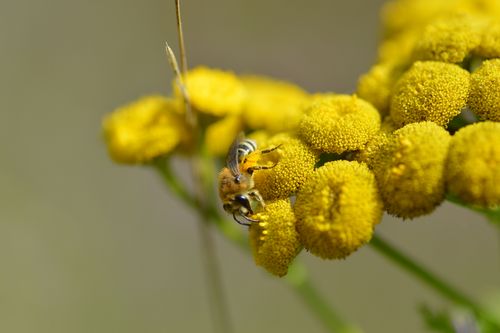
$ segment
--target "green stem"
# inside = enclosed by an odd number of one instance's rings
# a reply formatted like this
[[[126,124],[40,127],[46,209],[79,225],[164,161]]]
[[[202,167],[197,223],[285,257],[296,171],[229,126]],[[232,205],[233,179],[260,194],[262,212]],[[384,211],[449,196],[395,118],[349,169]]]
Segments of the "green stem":
[[[308,276],[306,268],[299,262],[296,262],[290,266],[287,276],[285,278],[291,288],[299,295],[301,299],[317,317],[330,332],[348,333],[361,332],[361,330],[353,326],[346,323],[331,307],[314,286],[312,282]]]
[[[168,160],[161,158],[155,160],[152,165],[161,177],[166,186],[178,197],[186,204],[190,207],[198,209],[198,204],[192,195],[186,190],[184,185],[178,181],[178,178],[174,174]]]
[[[228,333],[233,331],[229,315],[229,310],[227,304],[220,271],[219,264],[217,259],[213,237],[211,234],[210,225],[207,223],[198,223],[201,240],[201,250],[204,261],[208,279],[208,289],[214,306],[211,307],[212,316],[217,319],[215,322],[215,332]]]
[[[500,226],[500,208],[496,208],[490,209],[478,207],[466,204],[457,197],[452,195],[447,195],[446,199],[450,202],[462,207],[466,208],[481,214],[487,218],[490,222],[497,225],[498,226]]]
[[[468,297],[434,274],[417,262],[401,252],[380,237],[375,235],[371,240],[370,245],[379,252],[419,279],[444,297],[455,303],[470,309],[478,318],[481,318],[486,321],[491,325],[500,329],[500,324],[488,313],[482,308]]]

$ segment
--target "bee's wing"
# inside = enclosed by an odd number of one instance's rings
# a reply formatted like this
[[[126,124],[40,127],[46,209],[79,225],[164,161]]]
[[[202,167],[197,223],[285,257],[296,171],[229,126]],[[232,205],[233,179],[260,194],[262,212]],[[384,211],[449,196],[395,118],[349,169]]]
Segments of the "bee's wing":
[[[238,148],[239,143],[243,140],[244,137],[243,132],[240,132],[231,145],[228,152],[226,159],[226,165],[234,176],[240,175],[241,173],[239,169]]]

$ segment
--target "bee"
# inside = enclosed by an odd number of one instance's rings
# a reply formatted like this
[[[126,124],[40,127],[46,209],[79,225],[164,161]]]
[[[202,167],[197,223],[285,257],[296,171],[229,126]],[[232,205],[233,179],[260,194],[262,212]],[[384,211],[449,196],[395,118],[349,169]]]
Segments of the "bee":
[[[259,165],[258,163],[262,155],[267,154],[279,148],[279,145],[268,149],[258,150],[257,145],[255,141],[244,137],[241,132],[230,146],[226,160],[226,166],[221,171],[218,176],[219,186],[219,195],[223,203],[223,209],[232,215],[234,220],[241,225],[249,226],[253,222],[260,221],[248,217],[266,207],[263,199],[259,192],[255,187],[253,176],[254,171],[273,168],[276,164],[270,165]],[[244,220],[239,219],[241,216]]]

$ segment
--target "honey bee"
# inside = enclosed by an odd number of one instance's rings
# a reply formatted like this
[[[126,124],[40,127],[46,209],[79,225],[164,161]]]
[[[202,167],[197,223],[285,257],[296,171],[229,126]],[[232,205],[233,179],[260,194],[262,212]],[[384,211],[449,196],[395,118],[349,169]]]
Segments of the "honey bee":
[[[277,146],[263,150],[258,150],[256,142],[250,139],[245,138],[241,132],[230,147],[226,160],[226,166],[221,171],[218,176],[219,186],[219,195],[223,203],[223,209],[232,215],[234,220],[241,225],[249,226],[253,222],[260,221],[249,217],[249,216],[263,209],[265,205],[263,198],[255,187],[253,176],[254,171],[273,168],[276,164],[270,165],[259,165],[258,163],[262,155],[270,153],[280,146]],[[242,217],[244,221],[237,218]]]

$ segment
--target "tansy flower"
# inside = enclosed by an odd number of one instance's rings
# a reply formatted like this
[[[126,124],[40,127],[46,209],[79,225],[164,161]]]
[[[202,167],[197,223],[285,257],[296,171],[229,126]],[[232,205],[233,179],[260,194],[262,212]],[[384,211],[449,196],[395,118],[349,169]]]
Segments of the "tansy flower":
[[[390,1],[385,4],[382,9],[382,18],[385,35],[388,36],[398,33],[405,30],[424,25],[434,18],[450,9],[450,1],[422,0],[400,0],[396,1]]]
[[[313,172],[315,163],[317,162],[317,155],[306,145],[298,139],[288,134],[277,134],[269,139],[260,149],[264,149],[278,146],[280,147],[268,154],[265,154],[260,162],[267,165],[276,164],[273,168],[266,170],[255,171],[254,175],[255,185],[265,200],[282,199],[288,198],[297,191],[300,187]]]
[[[376,168],[375,163],[382,163],[379,158],[380,150],[384,147],[390,142],[392,138],[392,134],[397,128],[390,117],[391,116],[386,116],[382,122],[380,129],[365,145],[353,154],[353,158],[358,161],[366,163],[370,169]]]
[[[329,162],[317,169],[298,193],[294,209],[297,219],[297,229],[302,243],[307,250],[320,257],[327,259],[344,258],[369,241],[372,237],[375,225],[380,222],[382,214],[382,206],[373,174],[364,164],[340,160],[339,161]]]
[[[246,125],[252,129],[264,129],[272,133],[294,130],[296,128],[302,116],[304,106],[309,100],[309,94],[299,87],[290,83],[260,76],[242,76],[242,80],[248,92],[248,97],[245,104],[243,115]]]
[[[391,133],[386,131],[381,130],[377,133],[360,149],[352,157],[357,161],[366,163],[370,169],[374,169],[378,166],[376,164],[384,163],[379,157],[381,149],[385,147],[390,141],[392,137]]]
[[[474,51],[474,53],[481,57],[486,58],[500,58],[500,24],[499,20],[491,22],[481,30],[481,39],[479,44]]]
[[[486,121],[466,126],[457,131],[453,137],[450,144],[446,170],[446,178],[448,191],[457,196],[465,202],[487,208],[500,205],[500,123]]]
[[[404,218],[412,218],[429,213],[444,200],[444,169],[450,138],[449,133],[441,127],[431,122],[421,122],[407,125],[395,131],[391,137],[386,137],[383,147],[378,147],[375,155],[371,155],[370,165],[374,171],[383,201],[385,210],[390,214]]]
[[[288,199],[272,201],[266,204],[265,210],[252,216],[260,221],[259,222],[250,224],[249,233],[250,244],[255,262],[257,265],[261,266],[271,273],[280,277],[286,275],[290,264],[300,251],[302,247],[297,232],[295,228],[296,220]]]
[[[466,103],[469,91],[470,80],[470,76],[468,72],[457,65],[439,62],[430,61],[420,62],[413,63],[413,66],[400,78],[395,86],[391,100],[391,107],[390,114],[393,120],[398,126],[421,121],[432,121],[442,126],[446,126],[452,118],[459,114]]]
[[[201,66],[190,70],[184,78],[184,82],[189,95],[190,100],[195,110],[215,116],[223,116],[229,114],[237,114],[241,112],[244,103],[246,99],[246,91],[244,85],[234,73]],[[175,95],[180,99],[182,95],[174,80],[173,86]]]
[[[369,102],[382,114],[388,113],[391,91],[397,80],[401,74],[400,70],[396,68],[394,64],[390,63],[379,63],[371,68],[368,73],[361,76],[358,82],[357,91],[358,96]]]
[[[236,115],[229,115],[211,124],[206,128],[205,137],[205,145],[209,153],[213,155],[220,156],[225,156],[234,139],[242,129],[243,125],[240,117]]]
[[[188,137],[188,132],[181,109],[181,105],[174,100],[159,96],[148,96],[140,99],[130,104],[117,109],[103,120],[104,136],[108,147],[108,151],[113,160],[120,163],[127,163],[131,164],[148,162],[155,158],[169,153],[182,141]]]
[[[389,63],[393,66],[403,68],[408,66],[413,60],[412,56],[415,44],[421,35],[421,28],[412,28],[400,32],[385,39],[381,42],[378,48],[378,57],[377,59],[379,63]]]
[[[380,124],[380,116],[377,110],[369,103],[355,96],[345,95],[337,95],[335,96],[330,96],[320,99],[311,105],[307,110],[301,121],[298,131],[298,135],[311,147],[322,152],[333,153],[341,153],[346,151],[359,149],[379,130]]]
[[[469,106],[474,113],[483,119],[495,121],[500,121],[500,59],[491,59],[483,62],[481,66],[471,75],[471,89],[468,102]]]
[[[414,54],[416,59],[421,60],[430,60],[454,63],[462,62],[467,55],[480,44],[480,29],[482,22],[476,18],[470,15],[454,15],[452,16],[446,16],[436,20],[426,26],[421,37],[416,44]]]
[[[248,137],[249,138],[255,141],[258,147],[264,147],[271,136],[272,135],[268,132],[264,130],[258,130],[249,134]]]

